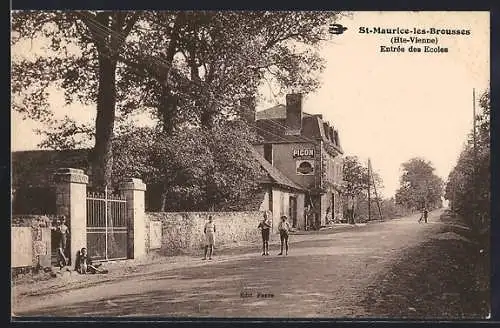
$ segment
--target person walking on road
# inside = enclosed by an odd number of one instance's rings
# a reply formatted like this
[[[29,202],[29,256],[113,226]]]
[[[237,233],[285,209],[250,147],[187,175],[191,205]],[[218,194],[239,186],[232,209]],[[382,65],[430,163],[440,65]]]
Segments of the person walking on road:
[[[269,255],[269,237],[270,233],[271,223],[268,217],[267,212],[264,212],[263,220],[259,223],[258,228],[262,229],[261,230],[262,238],[262,244],[263,242],[262,249],[262,255]]]
[[[206,223],[204,227],[205,241],[205,249],[203,261],[207,259],[207,253],[209,253],[209,255],[208,259],[211,260],[212,258],[216,228],[215,224],[213,220],[212,216],[209,216],[208,222]]]
[[[283,246],[285,246],[285,255],[288,255],[288,248],[289,250],[288,244],[290,225],[287,220],[287,217],[283,215],[282,217],[281,215],[281,221],[278,226],[278,228],[280,235],[280,244],[281,250],[279,254],[277,255],[283,255]]]
[[[427,221],[428,215],[428,211],[426,207],[424,207],[422,214],[418,222],[421,223],[423,219],[425,223],[429,223]]]

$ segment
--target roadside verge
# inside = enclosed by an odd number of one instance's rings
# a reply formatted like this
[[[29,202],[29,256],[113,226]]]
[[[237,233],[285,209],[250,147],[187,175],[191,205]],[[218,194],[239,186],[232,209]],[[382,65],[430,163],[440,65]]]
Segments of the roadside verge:
[[[402,259],[393,265],[385,277],[381,277],[369,286],[362,304],[373,317],[383,318],[420,319],[484,319],[488,317],[490,309],[490,260],[488,256],[490,252],[481,248],[480,244],[475,241],[474,236],[464,223],[464,219],[451,217],[446,211],[439,219],[443,224],[440,232],[421,245],[405,250]]]

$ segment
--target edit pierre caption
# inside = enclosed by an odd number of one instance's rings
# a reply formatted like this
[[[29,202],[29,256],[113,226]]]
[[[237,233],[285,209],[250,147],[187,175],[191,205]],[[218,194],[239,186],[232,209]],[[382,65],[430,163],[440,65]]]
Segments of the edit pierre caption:
[[[269,292],[263,292],[257,291],[257,292],[250,290],[242,290],[240,293],[240,297],[243,298],[254,298],[252,297],[261,298],[273,298],[274,296],[274,294]]]

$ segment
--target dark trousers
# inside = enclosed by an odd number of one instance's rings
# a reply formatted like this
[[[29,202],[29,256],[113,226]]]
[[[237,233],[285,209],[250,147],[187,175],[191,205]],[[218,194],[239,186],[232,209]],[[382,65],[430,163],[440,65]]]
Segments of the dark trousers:
[[[427,222],[427,216],[424,216],[420,217],[420,218],[418,222],[421,222],[423,219],[426,224]]]
[[[281,254],[283,251],[283,246],[285,246],[285,249],[287,253],[288,251],[288,242],[289,236],[288,232],[284,232],[280,231],[280,235],[281,249]]]
[[[261,234],[262,234],[262,238],[263,242],[267,242],[269,241],[270,231],[269,229],[262,229]]]
[[[270,231],[269,229],[262,229],[261,233],[262,235],[263,249],[263,253],[268,253],[269,249],[269,244],[268,246]]]

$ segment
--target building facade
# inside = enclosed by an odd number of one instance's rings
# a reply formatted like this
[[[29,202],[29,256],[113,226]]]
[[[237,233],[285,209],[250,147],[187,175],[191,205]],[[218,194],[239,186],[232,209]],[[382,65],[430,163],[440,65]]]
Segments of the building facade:
[[[281,216],[285,215],[294,228],[301,230],[305,229],[304,207],[306,190],[291,180],[279,170],[271,165],[261,154],[254,150],[253,156],[260,164],[265,174],[260,182],[263,192],[262,202],[259,210],[264,211],[271,212],[272,230],[276,234],[278,225]]]
[[[260,136],[262,141],[254,145],[256,150],[270,165],[278,170],[290,180],[305,191],[303,202],[297,198],[296,212],[301,212],[303,220],[294,225],[299,229],[316,229],[329,223],[342,220],[343,213],[341,188],[343,183],[342,160],[343,151],[340,144],[338,131],[328,122],[323,121],[322,115],[305,113],[302,109],[302,94],[288,94],[286,98],[286,105],[279,105],[256,113],[254,107],[250,106],[248,110],[247,120],[254,126],[256,133]]]

